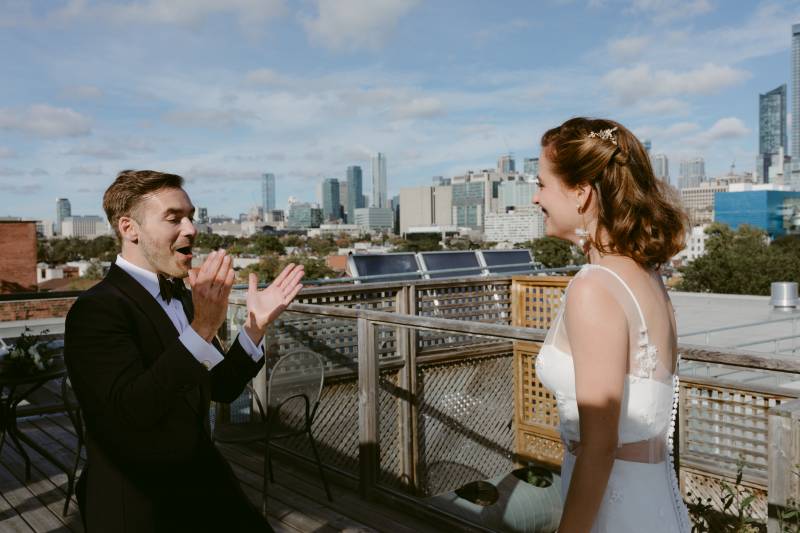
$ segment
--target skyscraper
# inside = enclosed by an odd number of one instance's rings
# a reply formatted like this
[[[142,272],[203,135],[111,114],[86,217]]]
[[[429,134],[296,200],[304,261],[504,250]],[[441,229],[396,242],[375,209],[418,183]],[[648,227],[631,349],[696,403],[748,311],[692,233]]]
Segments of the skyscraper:
[[[786,96],[787,88],[785,84],[759,96],[759,150],[757,161],[756,174],[759,182],[770,182],[769,169],[773,164],[773,157],[783,157],[787,149],[787,113]]]
[[[792,24],[792,50],[791,61],[792,89],[791,93],[792,99],[792,122],[791,145],[791,155],[794,162],[793,167],[800,167],[800,24]]]
[[[539,162],[539,158],[534,157],[532,158],[525,158],[523,161],[523,173],[530,176],[534,176],[538,175]]]
[[[347,169],[347,182],[348,196],[346,206],[347,222],[351,224],[355,222],[355,209],[364,207],[363,194],[362,188],[363,184],[362,179],[362,170],[360,166],[349,166]]]
[[[498,159],[497,168],[498,173],[509,174],[515,172],[515,162],[513,154],[510,153],[502,156]]]
[[[666,183],[670,182],[669,176],[668,159],[665,154],[655,154],[651,156],[651,160],[654,174],[656,178],[660,179]]]
[[[334,221],[339,219],[341,207],[339,192],[339,181],[334,178],[329,178],[322,181],[322,203],[323,217],[324,221]]]
[[[70,201],[66,198],[58,198],[56,205],[56,234],[61,235],[62,233],[62,223],[64,219],[71,216],[71,206]]]
[[[262,200],[264,212],[266,213],[275,209],[276,200],[275,195],[275,176],[271,173],[264,173],[262,176]]]
[[[386,158],[385,154],[378,152],[372,159],[372,207],[384,208],[388,207],[387,196],[387,181]]]
[[[680,168],[678,185],[680,189],[691,187],[698,187],[701,182],[705,180],[705,173],[704,158],[695,158],[690,160],[682,160],[680,163]]]

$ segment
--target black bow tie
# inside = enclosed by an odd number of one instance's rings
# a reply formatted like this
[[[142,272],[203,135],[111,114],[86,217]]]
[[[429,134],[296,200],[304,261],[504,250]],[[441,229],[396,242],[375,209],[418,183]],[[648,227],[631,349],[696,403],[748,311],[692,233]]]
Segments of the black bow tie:
[[[168,305],[172,299],[175,298],[182,302],[185,296],[188,296],[188,291],[182,279],[178,279],[176,278],[170,279],[161,274],[158,274],[158,278],[160,294],[163,299]]]

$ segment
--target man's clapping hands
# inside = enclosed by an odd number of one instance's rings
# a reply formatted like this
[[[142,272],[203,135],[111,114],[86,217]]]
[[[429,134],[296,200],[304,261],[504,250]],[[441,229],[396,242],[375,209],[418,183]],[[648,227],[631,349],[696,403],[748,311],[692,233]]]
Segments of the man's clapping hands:
[[[232,266],[231,258],[223,249],[211,252],[197,272],[189,270],[189,282],[192,289],[192,297],[194,309],[194,318],[191,325],[201,337],[210,342],[226,318],[228,302],[235,275]],[[304,266],[291,263],[264,290],[257,290],[258,279],[256,274],[250,273],[247,297],[247,317],[243,329],[256,345],[261,341],[268,325],[278,317],[292,301],[302,288],[301,280],[304,274]]]

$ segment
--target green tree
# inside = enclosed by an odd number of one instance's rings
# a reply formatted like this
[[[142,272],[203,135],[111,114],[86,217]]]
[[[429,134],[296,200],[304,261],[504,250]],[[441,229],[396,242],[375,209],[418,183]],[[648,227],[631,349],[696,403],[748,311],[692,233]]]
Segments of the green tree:
[[[290,263],[300,264],[304,265],[305,275],[304,279],[311,280],[337,277],[341,275],[329,267],[323,259],[306,255],[294,255],[283,258],[274,253],[270,253],[263,257],[258,263],[248,266],[240,271],[241,282],[246,282],[251,271],[257,274],[260,282],[270,282],[282,271],[284,267]]]
[[[333,238],[334,237],[315,237],[307,239],[306,243],[306,247],[310,250],[312,254],[318,257],[324,257],[336,251],[337,247]]]
[[[89,266],[82,277],[84,279],[98,280],[103,278],[103,269],[100,261],[92,260]]]
[[[284,246],[276,236],[259,234],[252,237],[250,247],[247,249],[252,253],[258,256],[261,256],[271,252],[281,255],[285,254],[285,250]]]
[[[724,224],[714,223],[707,228],[706,253],[680,269],[682,276],[681,282],[677,285],[678,290],[701,292],[766,295],[770,294],[770,284],[775,281],[800,281],[800,255],[797,237],[779,239],[771,244],[767,244],[767,237],[764,231],[744,224],[734,231]]]
[[[564,240],[552,237],[544,237],[516,245],[517,248],[529,248],[535,261],[542,264],[546,268],[556,268],[573,265],[579,265],[585,263],[585,256],[581,253],[570,243]]]

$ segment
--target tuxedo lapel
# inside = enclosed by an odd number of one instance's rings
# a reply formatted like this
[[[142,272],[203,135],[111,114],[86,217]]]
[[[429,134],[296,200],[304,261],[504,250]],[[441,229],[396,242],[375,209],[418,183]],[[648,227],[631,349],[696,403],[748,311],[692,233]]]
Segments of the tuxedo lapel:
[[[157,332],[163,346],[167,346],[177,338],[178,333],[166,312],[150,293],[136,280],[115,264],[112,264],[107,275],[108,281],[127,295],[140,309],[150,321]]]
[[[150,293],[136,280],[115,264],[111,264],[106,280],[122,291],[148,318],[154,327],[161,342],[163,348],[176,341],[179,334],[166,312]],[[200,390],[204,387],[195,386],[184,394],[185,400],[196,413],[201,414],[202,405],[206,405],[205,397],[211,395]]]

